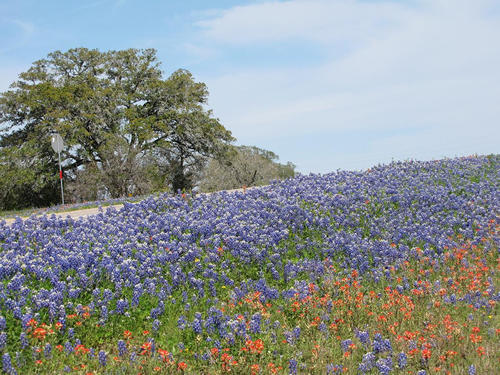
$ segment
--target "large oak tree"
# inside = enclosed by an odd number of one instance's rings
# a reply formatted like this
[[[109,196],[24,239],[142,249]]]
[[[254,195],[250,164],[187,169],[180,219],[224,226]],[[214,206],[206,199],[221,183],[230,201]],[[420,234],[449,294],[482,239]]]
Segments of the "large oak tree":
[[[164,79],[154,49],[137,50],[133,49],[104,52],[78,47],[65,52],[56,51],[36,62],[13,83],[8,91],[0,94],[0,208],[47,205],[57,201],[57,155],[50,149],[50,134],[59,132],[67,144],[62,156],[66,178],[72,181],[89,170],[101,175],[96,179],[107,194],[113,197],[148,192],[143,182],[149,178],[169,184],[174,191],[192,187],[194,174],[207,159],[222,154],[233,139],[230,132],[206,108],[208,93],[206,85],[195,81],[187,70],[179,70]]]

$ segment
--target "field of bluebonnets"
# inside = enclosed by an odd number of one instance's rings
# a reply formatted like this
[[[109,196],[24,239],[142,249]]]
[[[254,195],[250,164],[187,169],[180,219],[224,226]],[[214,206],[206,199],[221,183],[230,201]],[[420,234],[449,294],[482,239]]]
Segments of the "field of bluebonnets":
[[[0,222],[0,348],[4,373],[147,374],[161,373],[240,374],[494,374],[500,366],[499,288],[500,154],[426,162],[396,162],[361,172],[338,171],[327,175],[308,175],[243,192],[151,197],[136,204],[127,204],[119,211],[111,209],[89,219],[62,219],[48,216],[17,221],[9,226]]]

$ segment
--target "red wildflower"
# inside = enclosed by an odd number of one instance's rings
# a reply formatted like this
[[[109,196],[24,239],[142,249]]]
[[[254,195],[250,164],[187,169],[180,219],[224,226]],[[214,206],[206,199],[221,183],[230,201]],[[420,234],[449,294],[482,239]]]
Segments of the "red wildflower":
[[[170,353],[166,350],[162,349],[158,349],[158,353],[159,353],[163,361],[168,363],[170,362],[170,358],[169,357]]]
[[[152,346],[151,342],[145,342],[147,343],[143,343],[141,347],[142,351],[141,349],[140,355],[145,355],[150,353],[152,348]]]
[[[47,333],[47,332],[44,328],[38,327],[33,332],[33,337],[34,337],[40,340],[44,340]]]
[[[74,351],[77,355],[80,354],[86,354],[90,352],[90,350],[83,345],[80,344],[75,347]]]
[[[431,356],[431,351],[428,349],[423,349],[422,352],[422,357],[424,360],[428,360]]]
[[[263,351],[264,347],[264,343],[263,342],[261,339],[254,340],[256,341],[248,340],[246,342],[246,347],[242,348],[243,351],[250,351],[250,352],[255,354],[259,354]]]
[[[130,332],[131,331],[125,330],[123,334],[125,339],[131,339],[132,337],[132,333]]]
[[[252,370],[251,374],[254,375],[255,375],[260,372],[260,368],[258,364],[253,364],[251,367],[251,372]]]

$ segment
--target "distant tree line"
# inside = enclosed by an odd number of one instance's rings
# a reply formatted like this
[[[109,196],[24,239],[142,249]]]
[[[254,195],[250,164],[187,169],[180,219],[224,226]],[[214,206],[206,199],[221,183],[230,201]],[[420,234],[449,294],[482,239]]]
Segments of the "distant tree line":
[[[56,205],[60,200],[57,154],[50,147],[50,136],[56,131],[65,140],[65,148],[61,154],[67,195],[71,201],[79,201],[147,194],[157,191],[172,191],[198,189],[206,191],[268,183],[272,179],[293,176],[295,166],[290,163],[282,166],[274,153],[254,147],[231,145],[235,139],[206,106],[209,91],[204,83],[196,82],[188,70],[178,70],[165,79],[154,49],[132,49],[103,52],[79,47],[65,52],[56,51],[37,61],[12,84],[9,90],[0,94],[0,210]]]
[[[201,191],[210,192],[225,189],[232,189],[239,188],[243,186],[249,187],[267,184],[274,179],[286,179],[294,176],[295,165],[289,162],[286,164],[279,164],[278,157],[275,153],[252,146],[237,146],[232,149],[225,158],[216,158],[210,159],[206,166],[202,171],[202,177],[200,180],[199,187]]]

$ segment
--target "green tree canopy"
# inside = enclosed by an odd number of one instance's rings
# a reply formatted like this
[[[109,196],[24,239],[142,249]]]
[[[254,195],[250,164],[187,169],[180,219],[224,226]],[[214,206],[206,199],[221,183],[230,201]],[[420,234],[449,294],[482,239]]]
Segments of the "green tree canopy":
[[[50,134],[57,131],[63,137],[66,147],[62,154],[65,176],[71,181],[88,169],[101,174],[99,180],[109,196],[116,197],[128,194],[146,193],[148,189],[141,181],[154,179],[169,184],[174,190],[192,187],[194,171],[208,158],[223,153],[233,139],[230,132],[206,108],[208,93],[206,85],[195,81],[187,70],[178,70],[164,80],[154,49],[137,50],[133,49],[104,52],[77,47],[66,52],[56,51],[37,61],[13,83],[8,91],[0,94],[0,191],[9,188],[9,193],[0,194],[0,209],[22,205],[47,205],[57,201],[57,156],[50,147]]]

